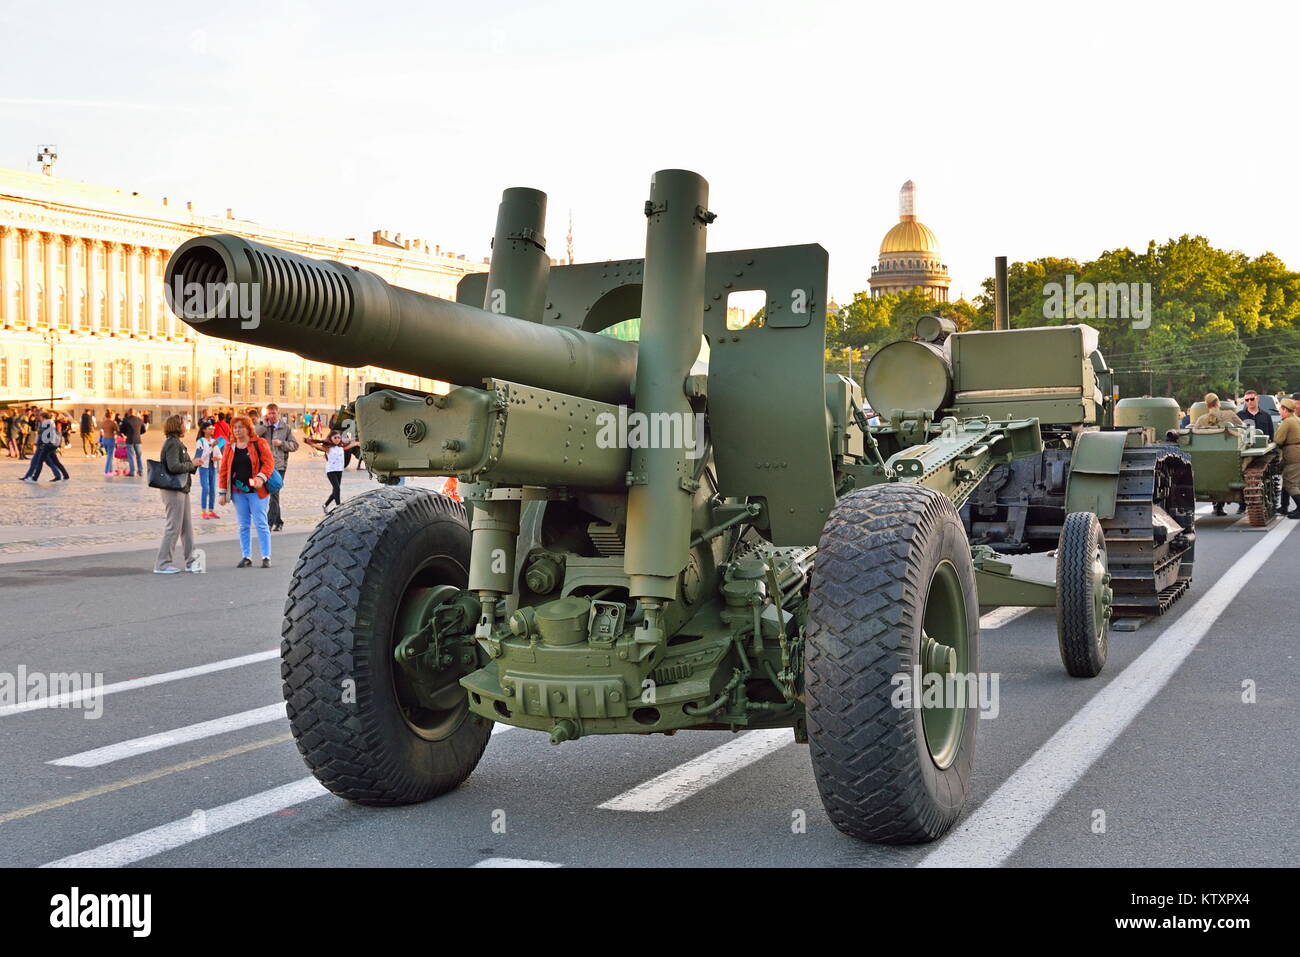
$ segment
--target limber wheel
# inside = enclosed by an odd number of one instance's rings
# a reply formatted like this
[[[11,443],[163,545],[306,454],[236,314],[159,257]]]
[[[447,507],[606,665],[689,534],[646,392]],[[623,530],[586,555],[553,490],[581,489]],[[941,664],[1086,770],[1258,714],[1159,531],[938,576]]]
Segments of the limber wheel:
[[[1112,596],[1104,535],[1100,522],[1092,512],[1075,512],[1067,515],[1060,536],[1056,559],[1057,585],[1057,629],[1061,658],[1069,675],[1076,677],[1094,677],[1102,671],[1107,658]]]
[[[938,680],[946,692],[969,683],[943,680],[945,675],[970,676],[978,671],[978,604],[969,544],[957,511],[946,497],[930,489],[908,484],[883,484],[851,492],[837,501],[821,534],[810,594],[805,673],[808,732],[814,774],[827,812],[837,828],[862,840],[895,844],[927,842],[943,835],[956,821],[964,808],[975,748],[978,703],[971,694],[957,702],[947,693],[931,708],[914,682],[919,669],[923,685]]]
[[[477,765],[490,735],[491,723],[469,712],[466,692],[458,685],[459,670],[439,675],[432,693],[417,694],[394,659],[394,648],[437,597],[467,585],[471,537],[462,505],[431,491],[389,486],[352,498],[325,517],[310,536],[293,572],[282,632],[282,681],[292,733],[309,768],[321,783],[338,796],[367,805],[395,805],[424,801],[457,787]]]

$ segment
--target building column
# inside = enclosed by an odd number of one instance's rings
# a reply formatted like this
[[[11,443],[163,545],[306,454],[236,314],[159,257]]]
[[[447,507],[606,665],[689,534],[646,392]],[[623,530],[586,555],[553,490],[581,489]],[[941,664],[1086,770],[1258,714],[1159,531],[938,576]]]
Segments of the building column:
[[[86,329],[87,335],[99,335],[98,320],[98,287],[95,263],[97,253],[98,241],[91,239],[84,239],[81,244],[84,261],[84,282],[87,306]]]
[[[79,271],[74,268],[75,252],[81,248],[80,240],[72,236],[63,236],[64,267],[68,329],[74,333],[81,332],[81,287]]]
[[[11,269],[10,262],[12,251],[13,228],[0,224],[0,327],[10,329],[14,327],[16,318],[12,310],[11,283]]]
[[[17,229],[17,244],[19,260],[19,273],[21,288],[17,303],[18,315],[18,328],[28,329],[33,326],[35,272],[32,251],[33,234],[31,230]]]
[[[150,247],[142,248],[144,301],[145,317],[142,332],[152,339],[160,336],[161,332],[158,325],[154,297],[155,292],[154,267],[157,250]]]
[[[56,328],[58,323],[57,282],[54,262],[56,250],[60,244],[60,237],[54,232],[41,233],[44,250],[43,276],[44,294],[44,316],[38,316],[38,322],[44,320],[44,328]]]
[[[125,308],[126,318],[124,324],[128,335],[133,338],[142,335],[144,331],[140,327],[138,312],[135,301],[138,291],[138,278],[139,266],[138,247],[128,244],[123,245],[124,253],[125,283]]]
[[[117,265],[120,258],[120,244],[112,241],[106,241],[105,246],[106,297],[111,335],[118,336],[121,332],[121,317],[117,309],[120,284]]]

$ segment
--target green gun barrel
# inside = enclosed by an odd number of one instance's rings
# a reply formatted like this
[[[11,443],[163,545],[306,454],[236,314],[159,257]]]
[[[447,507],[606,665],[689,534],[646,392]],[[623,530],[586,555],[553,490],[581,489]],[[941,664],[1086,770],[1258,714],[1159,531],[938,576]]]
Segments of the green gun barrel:
[[[306,359],[348,367],[374,366],[460,385],[479,386],[485,378],[496,378],[614,404],[629,402],[636,377],[637,345],[563,326],[549,326],[452,302],[391,285],[373,273],[333,261],[312,259],[232,235],[220,234],[190,238],[171,255],[166,270],[166,294],[178,317],[205,335],[293,352]]]

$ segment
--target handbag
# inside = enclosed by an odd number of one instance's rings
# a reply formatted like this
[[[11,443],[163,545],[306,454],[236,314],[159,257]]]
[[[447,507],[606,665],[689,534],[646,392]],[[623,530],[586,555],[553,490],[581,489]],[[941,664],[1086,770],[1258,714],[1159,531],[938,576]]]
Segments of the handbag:
[[[169,471],[163,462],[152,460],[147,460],[147,480],[149,487],[165,490],[188,492],[188,474],[175,474]]]
[[[269,493],[274,494],[280,491],[284,483],[283,477],[278,470],[273,469],[270,477],[266,480],[265,487]]]

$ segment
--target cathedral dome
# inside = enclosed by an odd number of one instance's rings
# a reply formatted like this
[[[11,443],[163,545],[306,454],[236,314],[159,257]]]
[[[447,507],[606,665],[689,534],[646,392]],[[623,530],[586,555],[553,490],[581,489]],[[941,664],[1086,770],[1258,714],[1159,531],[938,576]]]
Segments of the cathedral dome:
[[[941,261],[936,234],[916,218],[915,211],[915,184],[910,180],[902,185],[899,196],[899,221],[885,235],[880,245],[878,264],[872,268],[869,283],[873,297],[919,289],[939,302],[947,302],[950,279],[947,268]]]
[[[880,254],[905,253],[911,252],[933,254],[938,254],[938,245],[937,238],[932,230],[916,220],[915,216],[905,216],[885,234],[879,249]]]

